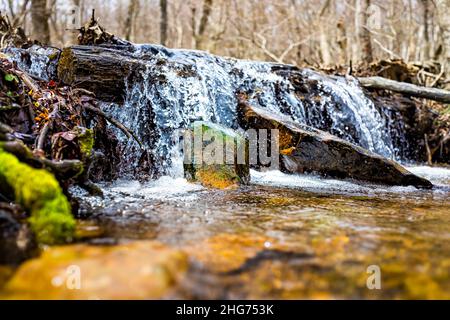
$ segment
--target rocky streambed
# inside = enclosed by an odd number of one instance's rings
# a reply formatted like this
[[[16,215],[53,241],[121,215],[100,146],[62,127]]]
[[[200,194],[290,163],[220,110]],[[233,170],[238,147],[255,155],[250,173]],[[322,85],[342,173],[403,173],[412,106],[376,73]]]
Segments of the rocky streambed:
[[[84,196],[82,211],[94,214],[77,225],[78,244],[47,248],[40,257],[24,262],[0,290],[3,298],[69,298],[96,299],[119,298],[308,298],[401,298],[429,298],[448,299],[450,291],[450,223],[450,206],[448,202],[450,183],[450,169],[418,167],[409,169],[432,180],[437,187],[433,190],[418,190],[413,187],[385,187],[348,181],[325,179],[312,175],[291,176],[275,171],[263,173],[252,171],[252,184],[239,190],[210,190],[180,178],[164,177],[154,182],[120,181],[102,185],[106,198]],[[381,290],[368,290],[368,266],[380,266],[381,274]]]

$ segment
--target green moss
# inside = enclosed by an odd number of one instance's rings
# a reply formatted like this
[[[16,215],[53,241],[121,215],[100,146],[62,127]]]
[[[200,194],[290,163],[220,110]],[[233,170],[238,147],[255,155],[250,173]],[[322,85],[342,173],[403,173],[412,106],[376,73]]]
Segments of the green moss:
[[[94,146],[94,133],[92,129],[80,128],[78,128],[79,132],[78,138],[80,150],[82,154],[84,157],[88,157],[92,154],[92,150]]]
[[[72,84],[74,80],[74,77],[73,70],[75,70],[74,65],[75,58],[72,52],[72,48],[65,48],[62,52],[58,61],[58,65],[57,70],[58,77],[63,83],[68,84]]]
[[[48,59],[51,61],[55,60],[59,57],[59,53],[60,52],[56,51],[55,52],[49,55],[48,54]]]
[[[202,121],[198,121],[193,124],[193,128],[196,135],[202,133],[203,135],[207,133],[209,136],[215,140],[223,141],[224,143],[228,143],[231,145],[236,144],[236,146],[240,146],[241,144],[245,143],[245,138],[233,130],[214,123],[206,122]]]
[[[213,146],[215,150],[208,150],[208,156],[211,151],[216,152],[216,148],[222,148],[223,153],[219,159],[215,158],[209,160],[214,160],[213,164],[207,163],[203,157],[202,163],[197,163],[199,161],[192,159],[190,163],[184,163],[185,176],[188,180],[200,182],[204,186],[221,189],[237,187],[242,184],[247,184],[249,181],[249,155],[248,143],[245,137],[233,130],[223,126],[207,122],[198,121],[193,124],[191,128],[191,139],[201,137],[203,142],[202,147],[203,147],[202,154],[204,157],[206,148]],[[243,155],[245,163],[239,163]],[[195,141],[191,141],[195,149]],[[228,159],[231,155],[235,159]],[[192,160],[196,161],[196,164]],[[210,144],[215,143],[215,145]]]
[[[75,229],[75,221],[71,213],[71,208],[58,183],[54,177],[48,172],[44,170],[31,168],[27,165],[22,163],[14,156],[4,151],[0,147],[0,180],[8,185],[14,192],[15,201],[31,214],[30,222],[32,230],[34,231],[39,242],[48,244],[61,243],[66,241],[72,237]]]

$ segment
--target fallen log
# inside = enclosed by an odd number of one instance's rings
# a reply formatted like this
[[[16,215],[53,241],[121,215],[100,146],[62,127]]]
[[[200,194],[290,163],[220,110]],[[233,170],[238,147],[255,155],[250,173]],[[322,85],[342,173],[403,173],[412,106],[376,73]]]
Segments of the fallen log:
[[[84,46],[79,45],[66,48],[62,51],[57,70],[58,78],[65,84],[77,88],[86,89],[94,93],[98,99],[108,102],[123,103],[126,92],[126,80],[131,74],[144,67],[143,61],[138,60],[132,56],[132,47],[119,45]]]
[[[380,77],[360,77],[358,79],[362,87],[373,89],[378,89],[387,90],[400,93],[411,96],[429,99],[445,103],[450,103],[450,91],[446,90],[426,87],[419,86],[408,83],[403,82],[399,82],[392,80]]]

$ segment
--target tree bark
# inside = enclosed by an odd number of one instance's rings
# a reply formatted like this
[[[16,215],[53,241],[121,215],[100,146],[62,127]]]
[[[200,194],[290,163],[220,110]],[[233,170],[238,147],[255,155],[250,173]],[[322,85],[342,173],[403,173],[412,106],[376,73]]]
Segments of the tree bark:
[[[358,36],[360,45],[361,55],[361,60],[368,63],[372,62],[373,58],[371,42],[371,37],[370,32],[368,28],[368,18],[369,13],[368,10],[370,6],[370,0],[356,0],[360,1],[359,20]]]
[[[204,0],[203,5],[203,11],[198,29],[195,33],[195,47],[200,50],[205,48],[204,47],[205,34],[207,27],[209,18],[212,10],[213,0]]]
[[[50,15],[47,9],[47,0],[32,0],[31,5],[31,14],[33,30],[32,35],[33,39],[37,40],[43,44],[50,44],[50,31],[49,24],[48,20]]]
[[[446,90],[439,89],[419,86],[408,83],[403,82],[399,82],[384,78],[380,77],[362,77],[358,79],[361,85],[362,86],[367,88],[388,90],[400,93],[411,96],[429,99],[445,103],[450,103],[450,91]]]
[[[130,42],[133,31],[133,27],[138,5],[138,0],[130,0],[129,4],[128,9],[127,17],[125,21],[125,39]]]
[[[138,73],[135,72],[144,68],[144,61],[133,58],[127,46],[84,46],[77,45],[66,48],[62,51],[58,66],[58,78],[65,84],[88,90],[94,93],[98,99],[108,102],[115,102],[119,103],[123,102],[126,94],[126,87],[125,82],[128,77]]]
[[[160,9],[161,13],[160,20],[160,43],[165,46],[167,45],[168,31],[168,19],[167,4],[167,0],[160,0]]]

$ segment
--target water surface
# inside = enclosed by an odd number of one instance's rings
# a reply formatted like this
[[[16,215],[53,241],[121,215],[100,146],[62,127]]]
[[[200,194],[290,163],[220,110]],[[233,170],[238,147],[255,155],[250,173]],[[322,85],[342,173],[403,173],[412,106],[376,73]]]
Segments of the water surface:
[[[436,186],[432,191],[420,190],[410,187],[391,187],[363,184],[352,181],[325,179],[312,175],[290,176],[277,171],[263,173],[252,171],[252,185],[238,190],[212,191],[187,182],[183,179],[166,177],[144,184],[134,181],[120,181],[104,186],[105,199],[89,198],[90,205],[85,210],[96,212],[91,220],[97,227],[98,233],[91,243],[113,243],[141,239],[153,239],[183,250],[188,254],[191,264],[189,274],[170,297],[192,298],[450,298],[450,169],[412,166],[410,170],[431,180]],[[366,285],[367,269],[371,264],[381,268],[381,290],[369,290]]]

